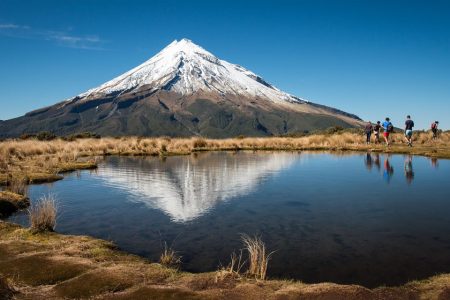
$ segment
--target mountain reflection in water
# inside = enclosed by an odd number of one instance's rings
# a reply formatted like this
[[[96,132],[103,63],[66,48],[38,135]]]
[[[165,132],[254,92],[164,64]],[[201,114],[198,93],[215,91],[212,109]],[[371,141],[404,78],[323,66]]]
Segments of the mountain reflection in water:
[[[118,158],[103,166],[98,173],[99,178],[112,187],[124,189],[133,195],[130,200],[144,203],[150,207],[161,210],[175,222],[185,222],[190,221],[201,216],[219,202],[248,194],[256,189],[258,185],[267,177],[275,175],[282,170],[290,167],[299,157],[290,153],[241,153],[237,155],[229,152],[226,156],[215,153],[202,154],[201,159],[197,159],[195,155],[179,159],[173,158],[166,161],[157,160],[153,158],[147,159],[140,158],[136,160],[136,167],[126,168],[127,164],[122,164],[119,160],[128,158]]]

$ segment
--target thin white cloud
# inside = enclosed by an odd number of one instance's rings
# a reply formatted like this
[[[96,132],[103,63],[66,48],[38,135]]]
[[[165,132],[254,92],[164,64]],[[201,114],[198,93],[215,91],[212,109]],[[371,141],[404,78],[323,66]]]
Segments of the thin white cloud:
[[[0,36],[4,36],[23,39],[33,39],[44,40],[53,42],[59,46],[73,48],[95,50],[106,50],[103,48],[105,41],[95,35],[74,35],[69,31],[58,31],[43,29],[39,29],[28,26],[11,23],[0,23]]]

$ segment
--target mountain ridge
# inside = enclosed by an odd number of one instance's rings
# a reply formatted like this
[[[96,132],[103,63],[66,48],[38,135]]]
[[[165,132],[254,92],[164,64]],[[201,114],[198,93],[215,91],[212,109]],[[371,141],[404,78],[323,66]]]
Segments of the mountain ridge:
[[[13,137],[25,133],[34,133],[38,131],[51,131],[57,134],[68,134],[83,131],[92,131],[102,135],[187,136],[228,137],[239,135],[260,136],[278,135],[322,129],[332,126],[356,127],[361,125],[361,121],[357,116],[337,109],[314,103],[282,91],[266,81],[260,76],[240,66],[220,59],[188,39],[174,41],[148,60],[136,67],[98,86],[76,96],[50,106],[37,109],[27,113],[21,117],[0,122],[0,137]]]

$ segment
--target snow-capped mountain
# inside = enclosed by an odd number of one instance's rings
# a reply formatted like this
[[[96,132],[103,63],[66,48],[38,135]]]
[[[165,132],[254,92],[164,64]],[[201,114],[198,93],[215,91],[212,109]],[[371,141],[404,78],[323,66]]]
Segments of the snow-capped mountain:
[[[263,136],[280,135],[322,129],[333,126],[352,127],[361,126],[361,121],[357,116],[332,108],[313,103],[281,91],[254,73],[240,66],[220,59],[201,47],[186,39],[173,42],[147,61],[125,73],[97,87],[52,106],[33,111],[22,117],[0,122],[0,137],[11,137],[26,133],[35,133],[41,131],[50,131],[62,135],[85,131],[91,131],[102,135],[185,136],[229,137],[240,135],[253,136]]]
[[[304,101],[281,91],[265,81],[261,77],[242,67],[219,59],[209,52],[186,38],[179,41],[174,41],[152,58],[135,68],[107,82],[80,95],[80,98],[92,96],[107,95],[107,94],[128,92],[147,85],[155,89],[162,89],[175,92],[187,96],[199,91],[210,92],[215,92],[251,98],[260,97],[275,102],[283,101],[296,102]]]

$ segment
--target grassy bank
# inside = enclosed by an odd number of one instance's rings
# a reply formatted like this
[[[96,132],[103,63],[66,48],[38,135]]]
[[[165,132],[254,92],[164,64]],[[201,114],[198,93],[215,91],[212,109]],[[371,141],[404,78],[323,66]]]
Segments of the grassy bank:
[[[9,191],[0,191],[0,217],[4,217],[8,216],[17,211],[20,209],[23,209],[28,207],[30,203],[28,198],[24,195],[19,194]]]
[[[308,284],[293,281],[273,280],[263,280],[267,267],[267,254],[262,245],[255,245],[248,241],[249,246],[255,254],[254,261],[262,261],[259,267],[252,268],[254,276],[249,277],[240,273],[240,260],[235,256],[230,261],[231,267],[221,269],[216,272],[193,274],[179,271],[177,258],[171,249],[162,249],[165,265],[150,262],[144,259],[118,251],[112,243],[82,236],[71,236],[48,232],[38,232],[0,221],[0,299],[13,296],[19,299],[65,299],[69,298],[124,299],[226,299],[430,299],[450,299],[450,273],[396,287],[384,287],[369,289],[355,285],[339,285],[330,283]],[[239,138],[219,140],[198,138],[179,139],[171,138],[140,138],[136,137],[114,138],[39,141],[35,140],[11,140],[0,142],[0,184],[8,184],[9,191],[0,192],[0,209],[3,198],[6,207],[25,208],[28,204],[22,184],[60,180],[64,172],[82,169],[91,169],[97,166],[96,156],[115,155],[147,155],[156,156],[185,155],[200,151],[243,150],[282,150],[291,151],[316,150],[339,151],[366,151],[423,155],[438,158],[450,158],[450,133],[443,133],[438,140],[431,140],[431,134],[425,132],[414,135],[414,148],[407,147],[404,143],[402,134],[394,134],[392,147],[387,148],[384,144],[366,145],[363,134],[343,132],[331,134],[319,134],[300,137],[264,138]]]
[[[0,287],[10,295],[14,292],[17,299],[67,299],[96,297],[96,299],[447,299],[450,295],[450,275],[440,275],[422,281],[412,282],[399,287],[384,287],[369,289],[355,285],[339,285],[330,283],[306,284],[300,282],[277,280],[260,280],[221,270],[215,272],[196,274],[187,273],[118,251],[112,243],[83,236],[72,236],[46,232],[32,234],[29,230],[19,226],[0,221]]]
[[[414,148],[407,147],[401,133],[393,134],[391,147],[387,147],[383,144],[365,145],[365,137],[361,134],[346,131],[330,134],[317,134],[299,137],[243,138],[221,139],[187,138],[141,138],[137,137],[107,138],[96,139],[92,138],[69,140],[56,139],[49,141],[27,140],[9,140],[0,142],[0,184],[6,184],[11,177],[23,177],[28,182],[33,183],[58,180],[62,178],[61,173],[81,169],[90,169],[96,167],[95,156],[114,155],[142,155],[159,156],[184,155],[199,151],[242,150],[291,150],[300,151],[305,150],[354,151],[365,151],[412,154],[428,156],[438,158],[450,158],[450,132],[441,133],[439,140],[432,140],[430,132],[419,132],[414,135]]]

